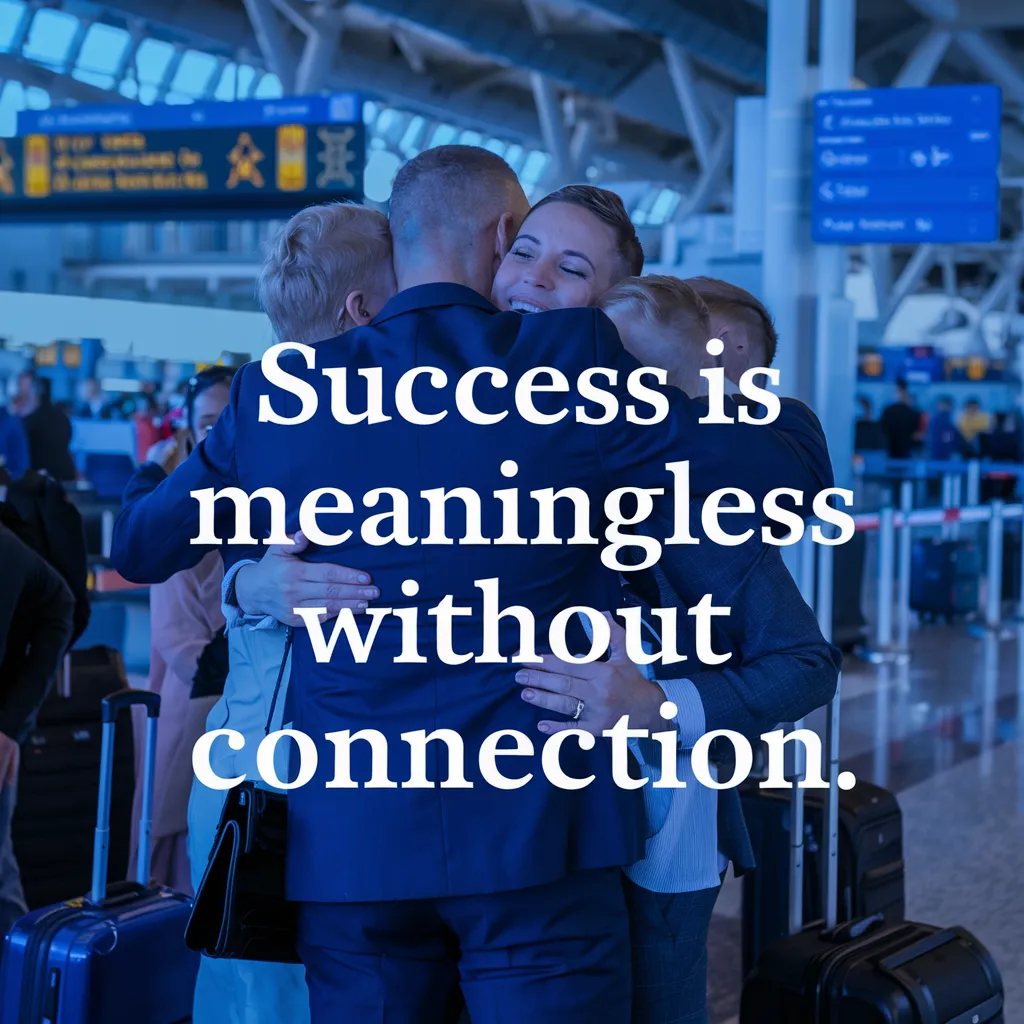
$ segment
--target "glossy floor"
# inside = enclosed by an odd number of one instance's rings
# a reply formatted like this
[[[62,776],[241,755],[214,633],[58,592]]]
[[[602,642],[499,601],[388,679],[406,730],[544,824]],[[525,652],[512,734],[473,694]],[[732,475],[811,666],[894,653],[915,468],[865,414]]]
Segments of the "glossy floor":
[[[1007,999],[1006,1024],[1024,1023],[1024,628],[1016,624],[995,635],[973,635],[966,627],[926,626],[913,632],[909,662],[872,666],[851,656],[846,659],[843,680],[840,767],[897,793],[903,814],[908,918],[939,925],[959,924],[971,930],[991,950],[1003,975]],[[741,886],[730,877],[716,906],[709,951],[709,986],[712,1024],[725,1024],[738,1013]],[[824,714],[811,720],[823,735]]]

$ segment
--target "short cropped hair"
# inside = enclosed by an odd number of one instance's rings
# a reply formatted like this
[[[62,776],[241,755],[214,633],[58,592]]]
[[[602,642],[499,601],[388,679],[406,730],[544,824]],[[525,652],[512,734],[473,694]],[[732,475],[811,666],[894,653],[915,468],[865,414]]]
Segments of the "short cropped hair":
[[[352,291],[371,287],[391,267],[392,249],[387,218],[379,212],[350,203],[331,203],[308,207],[293,216],[269,243],[257,286],[257,295],[261,306],[268,316],[279,340],[312,344],[339,334],[340,313],[346,297]]]
[[[402,166],[395,177],[389,203],[389,216],[393,238],[400,244],[415,244],[426,236],[440,232],[465,230],[469,222],[486,214],[503,190],[521,189],[516,174],[506,161],[496,154],[482,147],[463,145],[444,145],[425,150]],[[496,215],[506,211],[496,210]]]
[[[706,345],[711,336],[710,312],[707,305],[695,289],[685,281],[668,275],[649,275],[628,278],[609,289],[598,301],[598,307],[610,315],[617,311],[669,333],[678,341],[678,360],[675,367],[663,367],[678,374],[677,386],[692,396],[703,392],[699,370],[716,365],[716,360],[707,352]]]
[[[545,196],[532,207],[531,212],[551,203],[566,203],[584,208],[613,229],[616,239],[616,248],[622,264],[622,272],[616,279],[639,276],[642,271],[645,257],[642,245],[622,200],[618,194],[609,190],[589,185],[576,184],[563,187]]]
[[[690,284],[694,287],[707,304],[712,314],[743,317],[752,314],[758,318],[766,351],[766,363],[769,367],[774,360],[777,348],[778,339],[773,319],[766,307],[752,294],[746,290],[722,280],[701,276],[688,279]]]

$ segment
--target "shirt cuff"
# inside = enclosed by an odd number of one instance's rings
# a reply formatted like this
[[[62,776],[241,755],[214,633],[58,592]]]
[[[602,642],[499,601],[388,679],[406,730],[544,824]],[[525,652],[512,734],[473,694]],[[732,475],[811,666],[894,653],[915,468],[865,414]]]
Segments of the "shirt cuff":
[[[278,627],[278,622],[271,616],[254,616],[246,615],[238,605],[235,590],[235,581],[238,573],[243,566],[259,564],[257,560],[249,559],[242,559],[234,564],[225,573],[222,585],[222,610],[226,623],[226,629],[245,627],[260,629],[273,629]]]
[[[675,704],[678,712],[673,720],[679,734],[679,747],[684,750],[692,750],[697,740],[706,732],[706,721],[703,703],[696,687],[689,678],[678,679],[657,679],[657,684],[664,692],[667,700]]]

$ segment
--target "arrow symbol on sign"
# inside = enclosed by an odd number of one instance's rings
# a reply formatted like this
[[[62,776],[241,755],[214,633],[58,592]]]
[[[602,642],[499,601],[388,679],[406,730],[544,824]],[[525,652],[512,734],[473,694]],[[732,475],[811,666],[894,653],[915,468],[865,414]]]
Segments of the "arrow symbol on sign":
[[[951,154],[934,145],[931,148],[931,158],[932,166],[937,167],[951,159]]]
[[[915,150],[910,155],[910,160],[915,166],[920,168],[926,166],[928,162],[928,158],[926,154],[919,150]]]
[[[832,183],[826,182],[819,186],[819,193],[821,197],[827,200],[831,200],[835,198],[835,194],[832,187]]]

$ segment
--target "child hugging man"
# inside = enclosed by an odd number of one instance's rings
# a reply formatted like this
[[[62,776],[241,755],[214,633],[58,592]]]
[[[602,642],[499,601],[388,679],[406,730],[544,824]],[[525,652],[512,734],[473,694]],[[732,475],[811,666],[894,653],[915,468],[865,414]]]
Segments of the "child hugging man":
[[[708,306],[693,287],[681,279],[665,275],[650,275],[624,279],[603,295],[597,304],[615,324],[625,348],[644,365],[662,368],[668,372],[667,382],[693,397],[707,395],[707,382],[699,371],[720,365],[721,343],[711,348],[719,353],[709,354],[708,343],[711,338],[711,318]]]

